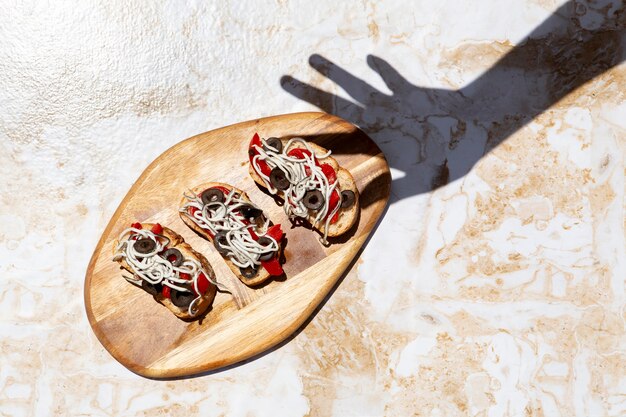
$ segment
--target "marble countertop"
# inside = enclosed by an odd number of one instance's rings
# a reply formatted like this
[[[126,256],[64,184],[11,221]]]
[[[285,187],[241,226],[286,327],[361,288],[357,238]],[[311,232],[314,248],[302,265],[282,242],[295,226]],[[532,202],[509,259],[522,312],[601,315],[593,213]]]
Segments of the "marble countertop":
[[[30,0],[6,6],[0,16],[0,172],[2,176],[0,215],[0,414],[8,416],[46,415],[361,416],[623,416],[626,412],[626,384],[624,175],[626,148],[626,66],[626,14],[620,1],[568,2],[548,0],[428,1],[278,2],[67,2],[51,5]],[[321,109],[359,125],[385,151],[394,176],[390,206],[355,266],[311,322],[291,342],[250,363],[198,378],[164,381],[147,380],[123,368],[102,347],[88,325],[83,302],[84,273],[99,236],[131,184],[155,157],[185,137],[233,123],[269,115]]]

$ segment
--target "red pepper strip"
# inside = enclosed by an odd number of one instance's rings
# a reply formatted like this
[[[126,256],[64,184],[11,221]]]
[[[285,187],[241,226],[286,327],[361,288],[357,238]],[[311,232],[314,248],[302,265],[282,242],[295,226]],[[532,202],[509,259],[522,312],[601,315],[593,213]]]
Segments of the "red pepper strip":
[[[267,261],[261,261],[262,266],[266,269],[271,276],[278,276],[284,273],[283,269],[278,259],[278,252],[273,258]],[[265,235],[274,239],[279,243],[282,239],[283,234],[280,223],[270,227]]]
[[[262,148],[262,143],[258,134],[259,133],[255,133],[250,143],[249,148],[249,160],[250,164],[254,167],[253,161],[253,157],[257,155],[258,151],[253,146],[256,145]],[[264,175],[269,176],[271,170],[265,161],[260,159],[257,161],[257,165],[261,171]]]
[[[170,287],[163,285],[162,291],[162,295],[169,300],[171,291]]]
[[[208,280],[205,275],[201,272],[198,277],[197,285],[199,293],[199,294],[195,292],[195,287],[193,292],[197,295],[201,295],[205,294],[209,286],[209,284]]]
[[[163,227],[158,223],[157,223],[153,225],[151,229],[152,233],[157,234],[159,235],[163,233]]]
[[[275,239],[279,244],[281,240],[283,235],[283,232],[279,223],[268,228],[267,233],[266,231],[266,236],[270,237],[274,239]]]
[[[335,171],[333,167],[329,164],[324,163],[319,166],[321,167],[322,171],[327,178],[330,186],[331,185],[337,180],[337,176]]]
[[[329,204],[329,215],[333,211],[339,202],[340,201],[340,197],[339,192],[335,189],[333,192],[330,197]],[[330,224],[333,224],[337,222],[339,217],[339,211],[337,211],[333,216],[330,221]]]
[[[142,229],[142,227],[141,223],[137,222],[131,224],[131,228],[140,229]],[[139,239],[138,238],[138,236],[135,231],[131,231],[130,234],[130,239],[135,240]]]
[[[256,131],[250,143],[250,149],[254,145],[262,146],[262,143],[260,139],[260,137]]]
[[[306,149],[298,148],[294,148],[290,150],[289,150],[287,154],[288,156],[293,157],[299,159],[305,159],[305,155],[309,157],[313,156],[312,155],[310,151]]]
[[[259,237],[250,227],[248,230],[252,238],[256,241],[260,238]]]
[[[191,276],[189,274],[185,273],[181,273],[183,272],[179,273],[179,275],[181,279],[190,280],[191,278]]]
[[[261,261],[262,266],[264,267],[271,276],[279,276],[283,274],[284,272],[282,266],[281,266],[277,256],[274,256],[273,258],[267,261]]]

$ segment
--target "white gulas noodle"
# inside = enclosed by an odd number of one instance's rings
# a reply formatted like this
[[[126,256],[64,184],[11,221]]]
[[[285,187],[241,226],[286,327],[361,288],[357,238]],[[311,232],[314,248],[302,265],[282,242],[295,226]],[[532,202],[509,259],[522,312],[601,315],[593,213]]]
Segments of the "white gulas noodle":
[[[290,184],[288,188],[283,191],[285,197],[284,212],[292,219],[296,217],[308,218],[309,212],[303,201],[306,192],[312,190],[320,190],[324,198],[324,205],[317,213],[312,226],[315,227],[321,220],[325,218],[323,238],[319,240],[325,245],[329,244],[327,238],[330,221],[341,205],[341,194],[339,193],[340,199],[335,208],[329,213],[330,196],[339,183],[337,179],[333,184],[329,183],[321,168],[315,164],[316,159],[322,159],[330,156],[331,151],[318,156],[303,138],[293,138],[288,141],[281,154],[276,152],[262,139],[263,146],[253,145],[258,153],[252,160],[255,171],[263,180],[270,193],[275,194],[279,191],[272,185],[269,177],[264,175],[258,165],[258,160],[264,160],[271,169],[278,167],[283,171]],[[311,157],[304,155],[304,160],[286,155],[293,143],[300,143],[311,153]],[[309,174],[306,173],[308,167]]]
[[[226,232],[227,243],[220,246],[226,250],[225,255],[232,263],[241,268],[256,268],[262,263],[259,259],[263,254],[277,251],[279,247],[278,242],[273,238],[266,235],[270,220],[264,218],[263,226],[258,228],[256,223],[244,224],[244,215],[237,211],[240,207],[249,206],[259,209],[250,202],[242,199],[233,188],[224,198],[224,202],[211,202],[205,205],[202,201],[200,196],[193,193],[185,196],[189,201],[178,210],[201,228],[210,231],[214,236],[220,232]],[[264,236],[272,241],[269,245],[263,246],[253,239],[249,229],[257,229],[256,233],[259,237]],[[199,209],[192,214],[188,211],[192,207]]]
[[[182,292],[190,292],[188,285],[190,281],[179,276],[182,272],[190,275],[193,287],[198,295],[189,305],[188,312],[191,317],[197,314],[196,306],[202,297],[198,288],[198,278],[201,272],[205,275],[206,279],[217,285],[203,269],[201,263],[194,259],[185,259],[181,265],[176,267],[168,260],[158,255],[171,241],[165,236],[156,234],[150,231],[131,227],[120,234],[119,241],[113,261],[124,259],[133,271],[135,278],[124,276],[128,281],[140,286],[142,279],[152,284],[161,284]],[[137,239],[148,238],[156,243],[154,250],[146,254],[137,252],[134,247],[136,240],[132,240],[130,236],[137,236]]]

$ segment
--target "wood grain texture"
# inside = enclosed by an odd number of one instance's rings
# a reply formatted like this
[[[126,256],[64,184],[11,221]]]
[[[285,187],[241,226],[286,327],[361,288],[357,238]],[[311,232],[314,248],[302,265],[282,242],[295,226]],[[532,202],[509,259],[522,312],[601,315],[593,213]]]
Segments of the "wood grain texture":
[[[322,113],[296,113],[244,122],[201,134],[178,143],[153,161],[134,184],[107,225],[88,266],[85,282],[85,302],[88,319],[99,340],[115,359],[134,372],[147,377],[166,378],[187,376],[224,367],[258,355],[285,340],[299,328],[328,294],[356,255],[383,212],[389,197],[391,178],[385,157],[373,141],[353,125],[337,117]],[[303,137],[333,151],[336,160],[353,174],[360,193],[361,214],[357,224],[344,236],[332,239],[329,248],[320,244],[318,233],[301,226],[293,227],[280,207],[248,175],[247,145],[255,131],[263,137]],[[286,233],[284,279],[271,281],[256,288],[249,288],[236,278],[210,243],[198,236],[182,222],[178,214],[178,204],[184,191],[206,181],[223,181],[245,191],[275,223],[282,223]],[[111,261],[114,239],[134,221],[158,222],[176,231],[196,250],[205,255],[215,270],[218,281],[231,290],[232,294],[218,293],[211,309],[202,319],[191,323],[180,320],[146,293],[125,281],[117,263]]]

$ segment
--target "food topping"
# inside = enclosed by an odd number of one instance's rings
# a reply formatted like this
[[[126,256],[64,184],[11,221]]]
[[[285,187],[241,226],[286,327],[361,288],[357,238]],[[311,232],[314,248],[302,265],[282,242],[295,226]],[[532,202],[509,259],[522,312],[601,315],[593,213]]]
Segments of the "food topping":
[[[267,150],[271,150],[275,152],[280,153],[282,150],[282,141],[278,138],[274,137],[270,137],[270,138],[266,140],[266,144],[265,149]]]
[[[351,190],[345,190],[341,192],[341,208],[348,208],[354,205],[355,201],[355,193]]]
[[[320,190],[310,190],[306,192],[304,197],[303,202],[306,207],[311,210],[316,211],[320,210],[324,205],[324,197]]]
[[[195,259],[185,259],[180,251],[175,248],[167,248],[171,240],[163,235],[163,229],[159,223],[155,224],[151,230],[144,230],[139,223],[133,223],[130,228],[122,231],[113,261],[125,261],[133,272],[134,277],[125,277],[128,281],[140,286],[146,291],[154,296],[160,292],[165,298],[171,298],[175,291],[178,298],[176,302],[172,299],[173,303],[179,307],[186,307],[190,316],[194,316],[198,312],[197,305],[209,286],[204,282],[201,289],[199,279],[202,275],[206,281],[207,274],[203,270],[201,263]],[[184,299],[187,304],[183,305],[180,299]]]
[[[258,153],[255,149],[258,147],[262,147],[262,143],[259,135],[255,133],[251,141],[249,151],[248,150],[249,156],[249,160],[251,164],[255,165],[256,169],[260,170],[265,176],[269,176],[271,170],[265,161],[257,158],[256,157]]]
[[[264,261],[262,262],[262,266],[267,270],[270,275],[278,275],[282,274],[282,267],[278,258],[274,257],[268,261]]]
[[[257,243],[263,247],[271,246],[273,242],[269,237],[265,236],[261,236],[257,241]],[[269,253],[262,254],[259,258],[260,261],[268,261],[274,257],[274,254],[271,252],[267,252]]]
[[[263,214],[262,210],[256,207],[249,205],[243,205],[239,210],[245,219],[250,219],[255,220],[262,216]]]
[[[183,262],[184,259],[182,254],[178,249],[174,248],[169,248],[171,249],[167,249],[163,254],[163,257],[171,262],[173,266],[180,266]]]
[[[228,245],[227,232],[223,231],[219,232],[214,236],[213,241],[215,247],[218,251],[220,254],[227,255],[228,253]]]
[[[216,202],[220,202],[220,203],[224,201],[224,194],[220,189],[216,188],[212,188],[205,190],[202,194],[201,201],[202,199],[203,204],[208,204]]]
[[[255,276],[264,259],[277,259],[282,232],[279,225],[275,225],[269,228],[269,220],[263,216],[262,210],[247,200],[234,190],[216,186],[203,191],[201,199],[196,194],[186,195],[187,201],[179,210],[212,237],[214,245],[220,254],[226,257],[242,271],[246,269],[248,277],[242,273],[244,277],[250,278]],[[220,191],[224,197],[221,201],[219,199],[205,203],[204,195],[217,195],[215,190]],[[281,275],[283,271],[279,263],[279,268],[272,268],[273,272],[268,271],[272,275]],[[274,233],[276,226],[280,233]],[[268,234],[269,230],[273,230],[273,235]]]
[[[175,289],[171,289],[170,295],[170,299],[175,306],[182,308],[189,307],[190,305],[196,297],[194,294],[188,291],[179,291]]]
[[[152,284],[145,280],[141,280],[141,287],[147,292],[154,296],[162,291],[162,284]]]
[[[331,164],[318,162],[331,155],[331,150],[324,154],[316,155],[314,151],[306,141],[300,138],[291,138],[285,146],[273,146],[275,142],[274,137],[267,140],[260,139],[256,133],[250,144],[250,161],[256,173],[261,177],[269,191],[273,194],[277,194],[278,190],[283,191],[285,200],[284,209],[289,218],[314,216],[313,227],[323,221],[324,227],[323,243],[327,245],[328,225],[338,221],[338,212],[344,202],[338,188],[337,174]],[[354,203],[354,192],[351,197]]]
[[[288,189],[290,185],[290,182],[285,173],[280,167],[275,167],[270,173],[269,179],[271,184],[277,189],[283,191]]]
[[[137,253],[142,254],[150,254],[155,249],[156,245],[155,241],[149,238],[142,238],[140,239],[135,241],[133,244],[134,249]]]
[[[243,277],[249,279],[253,278],[257,275],[258,271],[258,267],[253,267],[250,266],[246,267],[240,267],[240,272]]]
[[[170,294],[171,290],[169,286],[163,286],[162,289],[162,294],[164,298],[170,299]]]
[[[197,285],[198,289],[197,288],[197,293],[202,294],[204,294],[207,290],[209,286],[209,281],[205,275],[201,272],[198,277],[197,281]]]

